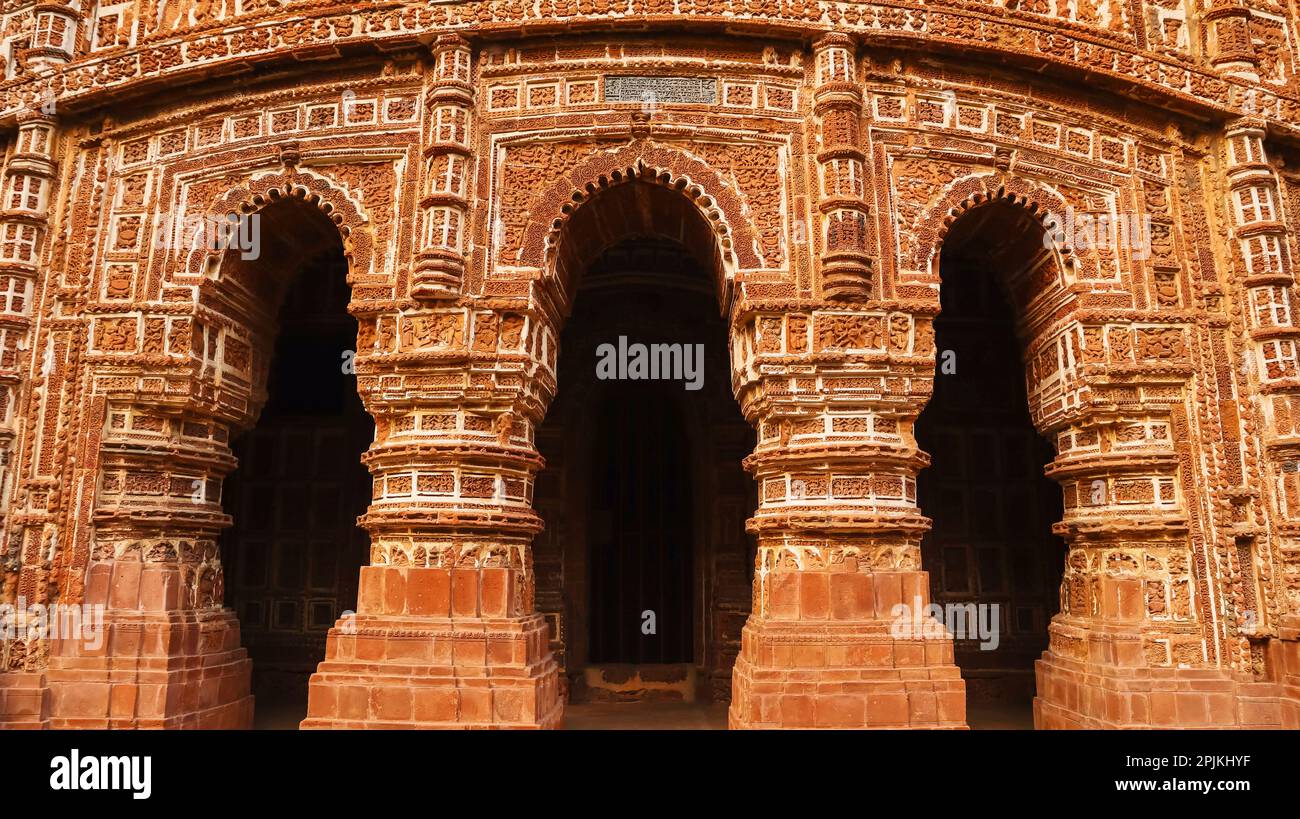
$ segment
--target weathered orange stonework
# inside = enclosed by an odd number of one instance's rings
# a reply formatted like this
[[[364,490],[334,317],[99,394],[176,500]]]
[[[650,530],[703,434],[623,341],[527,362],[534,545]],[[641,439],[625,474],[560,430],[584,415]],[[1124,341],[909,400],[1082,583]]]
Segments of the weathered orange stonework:
[[[931,462],[912,432],[935,387],[941,266],[960,248],[1011,294],[1032,425],[1056,451],[1047,471],[1063,492],[1061,601],[1035,674],[1037,727],[1300,727],[1300,365],[1294,284],[1300,190],[1300,94],[1294,9],[1265,2],[991,3],[694,0],[454,2],[142,4],[128,3],[16,4],[3,12],[9,65],[0,92],[4,176],[0,212],[0,604],[104,606],[104,644],[6,635],[0,646],[0,728],[238,728],[252,725],[251,669],[221,563],[222,481],[238,467],[230,445],[263,411],[279,303],[317,249],[336,246],[346,259],[358,390],[376,431],[364,461],[373,481],[356,609],[330,629],[302,728],[561,727],[565,588],[536,570],[534,491],[543,466],[537,433],[558,390],[558,342],[588,269],[625,237],[668,239],[704,269],[728,328],[731,390],[758,443],[744,462],[759,497],[746,526],[756,548],[748,624],[728,631],[736,606],[707,612],[718,641],[701,661],[735,728],[966,728],[966,690],[950,636],[899,635],[897,607],[931,601],[922,552],[931,521],[917,504],[917,477]],[[262,251],[254,258],[185,241],[197,223],[256,215]],[[1143,224],[1143,247],[1042,237],[1101,216]],[[739,574],[718,562],[718,592]]]
[[[542,616],[521,610],[515,585],[528,582],[517,571],[505,568],[463,569],[374,566],[363,568],[358,612],[353,629],[335,629],[330,636],[326,656],[311,683],[308,717],[302,728],[505,727],[558,727],[562,713],[554,661],[548,649],[546,625]]]

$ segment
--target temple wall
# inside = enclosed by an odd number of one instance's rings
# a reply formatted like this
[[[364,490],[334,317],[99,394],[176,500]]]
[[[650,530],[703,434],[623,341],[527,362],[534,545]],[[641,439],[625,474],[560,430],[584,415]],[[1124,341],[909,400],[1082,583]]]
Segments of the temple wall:
[[[489,724],[554,727],[562,710],[546,620],[536,612],[531,542],[545,524],[533,507],[538,428],[557,389],[557,347],[582,272],[619,226],[662,229],[612,193],[622,185],[652,186],[681,205],[680,235],[713,262],[713,289],[730,331],[731,388],[758,441],[745,463],[759,490],[748,530],[757,543],[752,608],[731,682],[733,727],[964,726],[964,690],[949,640],[900,640],[888,630],[894,603],[929,597],[919,546],[929,523],[916,502],[916,474],[929,462],[911,432],[934,387],[940,250],[953,224],[985,207],[1015,207],[1049,230],[1069,214],[1147,219],[1149,248],[1055,247],[1010,280],[1034,426],[1057,450],[1048,474],[1062,486],[1067,554],[1060,606],[1037,674],[1039,727],[1295,725],[1300,574],[1294,267],[1299,186],[1291,19],[1261,6],[1245,40],[1230,35],[1239,16],[1160,3],[1135,27],[1130,4],[1078,4],[1074,19],[1043,28],[1044,11],[1027,3],[995,21],[974,2],[945,10],[842,4],[780,9],[758,38],[641,34],[518,40],[536,21],[508,21],[506,4],[395,5],[353,15],[314,5],[296,25],[260,25],[265,10],[242,6],[202,19],[123,4],[69,12],[71,39],[22,52],[20,66],[60,65],[45,109],[36,78],[12,67],[0,95],[6,134],[0,240],[0,424],[4,602],[105,604],[109,641],[89,654],[71,641],[4,641],[0,720],[46,727],[247,725],[252,706],[237,618],[223,606],[221,480],[235,468],[229,440],[255,422],[265,397],[276,295],[311,241],[336,232],[343,243],[357,324],[356,384],[377,431],[365,461],[375,481],[356,621],[337,625],[313,686],[308,727]],[[337,52],[354,39],[393,47],[386,55],[285,66],[230,89],[213,66],[224,59],[272,60],[327,32]],[[205,215],[263,215],[260,259],[195,249],[176,236]],[[946,47],[1018,51],[996,70],[906,49],[919,36]],[[1029,50],[1064,73],[1031,79],[1016,63]],[[1089,64],[1103,78],[1094,94],[1068,82],[1072,65]],[[149,98],[153,82],[194,84],[180,101]],[[1146,90],[1126,100],[1113,92],[1121,76]],[[123,656],[139,660],[130,680],[110,673]],[[602,17],[599,7],[553,14]]]

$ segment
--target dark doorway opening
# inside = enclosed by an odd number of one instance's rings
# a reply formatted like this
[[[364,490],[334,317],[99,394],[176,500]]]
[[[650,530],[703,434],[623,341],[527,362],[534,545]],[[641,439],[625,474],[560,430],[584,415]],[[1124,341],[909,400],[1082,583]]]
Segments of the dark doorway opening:
[[[693,539],[689,443],[672,388],[634,382],[607,396],[596,425],[591,506],[591,621],[589,659],[595,663],[693,663]]]
[[[355,609],[360,566],[367,562],[368,538],[355,521],[366,510],[371,494],[371,478],[360,458],[373,439],[374,426],[358,395],[355,377],[346,366],[356,343],[356,323],[346,310],[350,294],[342,246],[335,244],[320,249],[297,273],[284,296],[267,381],[268,399],[255,426],[232,445],[240,467],[227,479],[222,501],[234,524],[223,536],[223,560],[227,568],[227,603],[239,614],[242,642],[252,658],[257,726],[292,728],[306,716],[307,681],[324,655],[326,633],[344,611]]]
[[[654,707],[667,707],[661,718],[700,726],[724,725],[731,673],[750,606],[755,548],[744,524],[756,505],[756,488],[741,463],[755,445],[754,431],[741,414],[732,391],[727,324],[718,307],[711,232],[694,221],[702,218],[652,186],[632,182],[605,194],[575,215],[569,253],[579,271],[573,309],[564,326],[557,369],[558,392],[536,437],[547,466],[538,476],[534,502],[547,527],[534,543],[538,608],[552,623],[552,648],[565,671],[572,724],[585,727],[654,725]],[[702,378],[688,391],[684,379],[602,378],[597,371],[599,347],[618,344],[620,336],[631,344],[698,345],[703,357]],[[645,611],[654,611],[653,633],[647,633]],[[646,208],[632,207],[641,196],[649,200]],[[648,212],[654,224],[637,221]]]
[[[933,397],[915,424],[917,444],[932,456],[932,463],[918,478],[918,503],[935,524],[922,543],[923,564],[930,577],[932,602],[942,605],[978,604],[985,622],[997,624],[996,646],[977,634],[955,642],[956,660],[967,683],[969,720],[972,727],[1031,727],[1035,661],[1047,646],[1049,620],[1057,611],[1066,547],[1051,529],[1064,513],[1060,487],[1042,472],[1053,456],[1052,447],[1037,434],[1030,417],[1021,344],[1016,337],[1015,310],[1007,294],[1034,279],[1035,269],[1054,262],[1043,248],[1041,227],[1013,206],[991,205],[966,213],[952,228],[941,252],[941,313],[934,322],[938,360]]]

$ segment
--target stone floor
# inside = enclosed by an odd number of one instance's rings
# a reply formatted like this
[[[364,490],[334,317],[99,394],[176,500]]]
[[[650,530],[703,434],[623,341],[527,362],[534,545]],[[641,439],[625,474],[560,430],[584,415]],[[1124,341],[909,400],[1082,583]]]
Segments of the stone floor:
[[[592,703],[567,705],[565,713],[565,729],[570,730],[725,730],[727,722],[727,708],[726,704],[656,702],[636,703]],[[1032,714],[1027,705],[973,705],[969,706],[968,719],[971,728],[977,730],[1028,730],[1033,728]],[[255,729],[296,730],[305,713],[305,703],[279,703],[258,701],[255,710]]]
[[[683,703],[602,703],[598,704],[572,704],[566,707],[565,728],[569,730],[725,730],[727,721],[727,708],[725,704]],[[1029,730],[1033,728],[1031,711],[1026,706],[1004,705],[971,705],[968,716],[970,727],[977,730]]]
[[[570,730],[725,730],[727,722],[727,704],[659,702],[641,702],[637,703],[592,703],[567,705],[565,712],[565,729]]]
[[[1027,702],[1010,704],[984,704],[968,703],[968,726],[974,730],[1034,730],[1033,720],[1032,703]]]

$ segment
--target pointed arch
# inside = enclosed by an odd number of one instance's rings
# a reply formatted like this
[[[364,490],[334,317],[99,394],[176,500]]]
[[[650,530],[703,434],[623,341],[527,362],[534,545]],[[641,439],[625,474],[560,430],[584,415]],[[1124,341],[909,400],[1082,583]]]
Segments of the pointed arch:
[[[374,245],[368,217],[359,203],[338,183],[323,175],[292,168],[256,175],[227,190],[202,212],[210,218],[258,218],[250,234],[258,240],[254,253],[246,254],[240,246],[217,248],[201,246],[190,249],[171,274],[199,281],[190,341],[204,377],[212,378],[233,411],[229,419],[235,428],[253,425],[267,397],[266,384],[281,305],[293,282],[326,255],[341,256],[348,282],[374,265]]]
[[[914,229],[916,239],[911,258],[904,260],[903,270],[937,281],[939,276],[938,265],[943,246],[954,224],[969,211],[996,203],[1011,205],[1021,210],[1045,231],[1053,230],[1053,220],[1060,218],[1069,205],[1065,197],[1053,188],[1037,181],[1003,173],[978,173],[953,180],[934,203],[923,212]],[[1063,273],[1068,270],[1079,271],[1087,262],[1066,245],[1057,245],[1052,248],[1057,260],[1057,268]]]
[[[710,228],[718,276],[717,291],[725,310],[737,270],[762,268],[757,229],[746,215],[745,199],[718,172],[688,152],[642,139],[616,149],[593,153],[532,200],[521,246],[521,263],[542,271],[543,280],[564,295],[572,284],[563,280],[557,262],[565,228],[586,203],[620,186],[636,182],[653,185],[682,197]]]
[[[278,202],[299,201],[317,210],[333,224],[343,245],[349,273],[363,275],[371,273],[375,262],[374,240],[370,230],[370,222],[361,204],[352,198],[340,184],[320,174],[295,168],[281,170],[256,176],[229,190],[208,209],[208,214],[228,218],[244,218],[261,212],[269,206]],[[181,268],[187,275],[199,275],[216,270],[228,251],[199,248],[190,252]]]

